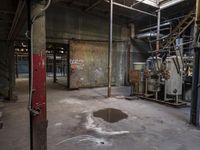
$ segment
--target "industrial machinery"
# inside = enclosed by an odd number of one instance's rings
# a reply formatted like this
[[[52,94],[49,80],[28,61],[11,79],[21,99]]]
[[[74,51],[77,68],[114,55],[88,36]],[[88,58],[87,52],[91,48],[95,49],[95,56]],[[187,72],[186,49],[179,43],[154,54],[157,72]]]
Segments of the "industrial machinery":
[[[182,106],[187,104],[183,100],[187,99],[191,99],[191,87],[185,84],[187,79],[191,83],[191,72],[193,60],[188,59],[192,56],[192,42],[193,44],[191,33],[189,36],[188,33],[192,31],[187,30],[190,25],[194,22],[194,12],[192,11],[180,19],[178,23],[173,22],[165,23],[161,25],[160,22],[160,17],[158,17],[158,21],[157,26],[154,26],[140,30],[136,37],[136,38],[145,39],[145,41],[149,41],[149,51],[150,57],[146,61],[145,66],[143,71],[144,85],[144,89],[142,98],[176,106]],[[162,25],[170,25],[167,31],[163,30]],[[150,34],[155,27],[157,27],[157,31],[154,35]],[[186,86],[188,89],[187,95],[185,94]],[[158,16],[160,15],[158,10]],[[176,26],[172,26],[173,23]]]
[[[183,64],[182,60],[180,56],[175,55],[173,56],[167,56],[164,62],[161,57],[150,57],[146,60],[146,64],[144,72],[145,88],[142,98],[153,100],[164,103],[169,104],[176,105],[174,106],[186,105],[186,103],[182,101],[182,97],[183,91],[182,86],[183,88]]]
[[[164,80],[164,90],[165,88],[164,95],[164,100],[167,101],[169,97],[171,98],[175,98],[175,101],[178,105],[179,101],[179,98],[182,94],[182,90],[183,80],[182,76],[183,68],[183,64],[182,64],[180,56],[169,56],[171,57],[167,57],[166,62],[166,68],[169,72],[169,78],[165,79]]]
[[[160,77],[159,68],[161,65],[161,60],[162,62],[161,58],[151,57],[147,59],[146,63],[145,72],[144,70],[145,86],[145,95],[146,97],[150,97],[153,96],[154,94],[155,99],[158,99],[158,93],[160,90]],[[148,93],[152,93],[150,94]],[[152,94],[153,93],[153,95]]]

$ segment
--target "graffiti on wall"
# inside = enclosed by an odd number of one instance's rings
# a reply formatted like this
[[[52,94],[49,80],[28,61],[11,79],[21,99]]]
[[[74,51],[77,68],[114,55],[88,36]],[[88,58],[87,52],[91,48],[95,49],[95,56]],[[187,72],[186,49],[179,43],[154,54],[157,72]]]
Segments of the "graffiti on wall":
[[[83,70],[84,66],[84,60],[82,59],[70,59],[70,63],[71,69],[72,71],[79,70]]]

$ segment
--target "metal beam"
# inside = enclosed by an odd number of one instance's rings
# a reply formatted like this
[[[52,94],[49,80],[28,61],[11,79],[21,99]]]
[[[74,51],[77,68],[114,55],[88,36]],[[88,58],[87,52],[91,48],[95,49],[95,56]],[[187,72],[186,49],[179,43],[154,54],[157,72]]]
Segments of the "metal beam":
[[[10,41],[15,39],[15,38],[19,33],[23,27],[23,26],[25,23],[25,18],[26,16],[25,13],[26,15],[25,10],[25,0],[19,0],[19,1],[16,12],[15,13],[15,14],[12,24],[10,31],[8,35],[8,40]]]
[[[157,2],[154,2],[150,0],[135,0],[137,1],[145,4],[151,6],[158,8],[159,6]]]
[[[0,10],[0,14],[13,15],[15,14],[15,12],[6,10]]]
[[[152,26],[147,28],[141,29],[140,28],[139,32],[142,32],[155,29],[157,28],[157,24],[156,26]],[[167,22],[160,25],[160,27],[162,27],[167,26],[172,24],[169,22]]]
[[[92,4],[87,8],[85,10],[86,12],[92,9],[101,3],[103,0],[98,0]]]
[[[158,12],[157,23],[157,37],[156,46],[156,50],[159,51],[160,47],[160,40],[159,42],[160,38],[160,28],[161,16],[161,12],[159,8]]]
[[[113,6],[114,5],[124,8],[134,11],[136,11],[150,16],[157,17],[157,15],[144,11],[134,8],[128,6],[115,2],[113,2]],[[108,2],[110,1],[106,0],[104,1]]]
[[[186,0],[171,0],[167,2],[165,1],[160,3],[159,6],[160,4],[160,9],[162,10],[173,6],[178,4]]]
[[[53,57],[53,81],[55,84],[57,79],[56,74],[57,70],[56,61],[56,50],[54,48]]]
[[[110,97],[111,97],[111,91],[112,75],[112,50],[113,34],[113,0],[110,0],[110,22],[109,26],[110,24],[109,35],[109,44],[108,59],[108,87],[107,96]]]

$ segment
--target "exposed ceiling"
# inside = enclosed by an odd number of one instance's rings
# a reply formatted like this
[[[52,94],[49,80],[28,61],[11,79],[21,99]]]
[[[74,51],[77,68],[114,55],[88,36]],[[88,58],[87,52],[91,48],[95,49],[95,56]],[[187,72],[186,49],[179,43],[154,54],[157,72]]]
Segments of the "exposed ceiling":
[[[21,3],[26,1],[24,0],[2,0],[0,7],[0,40],[4,40],[8,39],[12,40],[22,28],[24,23],[25,23],[26,9]],[[78,9],[86,13],[90,13],[96,15],[109,18],[109,3],[104,0],[52,0],[51,5],[57,7],[62,7]],[[114,6],[114,21],[119,23],[126,24],[133,23],[137,25],[135,26],[142,27],[147,26],[156,23],[157,18],[135,11],[117,6]],[[154,0],[114,0],[114,2],[124,5],[128,7],[132,7],[150,13],[155,14],[158,8],[151,5],[158,4],[162,4],[169,1],[171,2],[172,0],[159,0],[160,1]],[[175,17],[187,14],[195,5],[195,0],[185,0],[179,4],[165,9],[161,11],[162,21]],[[181,1],[179,0],[173,0],[174,1]],[[18,14],[20,11],[20,15]]]
[[[164,21],[175,17],[182,16],[188,13],[193,9],[194,9],[195,4],[195,0],[112,0],[116,3],[118,3],[124,5],[128,7],[132,7],[152,14],[157,14],[158,7],[162,6],[162,5],[169,6],[171,6],[161,10],[161,20]],[[102,14],[102,16],[109,18],[109,3],[104,0],[52,0],[55,4],[55,6],[59,6],[68,8],[68,7],[82,10],[84,12],[95,14]],[[114,5],[114,20],[117,24],[119,19],[123,24],[135,23],[134,24],[139,27],[138,28],[151,25],[156,23],[157,22],[157,18],[132,10],[124,8]],[[154,5],[160,5],[157,7]],[[123,18],[123,21],[121,21],[121,18]]]
[[[7,37],[11,28],[12,24],[15,14],[16,9],[18,4],[18,0],[2,0],[0,6],[0,39],[7,39]]]

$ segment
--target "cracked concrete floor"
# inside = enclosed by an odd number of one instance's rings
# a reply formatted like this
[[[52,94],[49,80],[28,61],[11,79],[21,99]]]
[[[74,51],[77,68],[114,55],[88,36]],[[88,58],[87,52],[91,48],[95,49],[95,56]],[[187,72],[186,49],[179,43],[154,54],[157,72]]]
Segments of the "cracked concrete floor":
[[[190,108],[185,108],[177,109],[146,101],[140,100],[128,101],[118,96],[129,95],[130,87],[113,87],[113,97],[108,99],[105,98],[106,92],[106,88],[83,89],[74,91],[67,91],[63,85],[53,84],[51,80],[48,80],[47,88],[48,108],[48,150],[129,150],[199,150],[200,144],[200,131],[194,128],[188,124]],[[4,128],[0,130],[0,150],[29,150],[29,121],[27,109],[28,89],[28,80],[24,79],[17,80],[17,92],[19,100],[15,103],[5,103],[3,121],[4,119]],[[129,115],[128,118],[115,123],[109,123],[99,118],[93,117],[92,112],[104,108],[113,108],[118,109]]]

